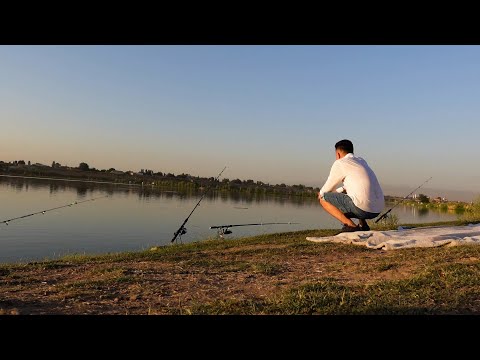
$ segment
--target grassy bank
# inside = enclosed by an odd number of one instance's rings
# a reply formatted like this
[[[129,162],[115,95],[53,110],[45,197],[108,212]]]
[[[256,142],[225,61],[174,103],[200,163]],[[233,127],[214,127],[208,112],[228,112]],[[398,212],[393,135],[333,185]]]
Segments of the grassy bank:
[[[0,313],[5,314],[480,314],[480,247],[474,246],[405,249],[386,252],[353,245],[312,243],[305,240],[305,236],[326,236],[335,234],[339,230],[314,230],[273,234],[231,240],[208,240],[190,244],[168,246],[146,251],[92,256],[70,256],[51,261],[0,265]],[[466,222],[457,221],[448,223],[416,224],[410,226],[443,225],[462,225]]]

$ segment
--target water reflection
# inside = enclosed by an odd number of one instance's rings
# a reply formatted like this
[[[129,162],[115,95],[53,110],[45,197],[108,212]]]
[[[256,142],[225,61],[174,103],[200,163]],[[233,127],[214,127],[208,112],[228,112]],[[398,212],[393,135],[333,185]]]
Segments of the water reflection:
[[[418,210],[418,216],[420,217],[424,217],[428,215],[429,213],[429,209],[425,207],[420,207]]]
[[[87,194],[88,189],[89,191],[88,187],[83,184],[81,184],[76,187],[77,196],[80,198],[85,198]]]
[[[147,249],[151,246],[170,245],[173,234],[204,194],[201,190],[187,189],[180,186],[176,187],[130,186],[129,185],[0,177],[0,193],[3,205],[0,209],[0,220],[7,219],[71,203],[74,199],[81,200],[109,195],[104,199],[59,210],[13,222],[8,226],[0,227],[0,262],[22,259],[38,259],[70,253],[96,253]],[[201,204],[187,224],[188,231],[182,240],[186,243],[210,238],[217,233],[208,227],[222,224],[288,222],[301,224],[293,225],[239,227],[233,236],[246,236],[280,232],[327,228],[341,228],[339,222],[326,213],[319,204],[315,194],[309,197],[268,195],[262,192],[212,191],[206,194]],[[402,223],[428,222],[456,219],[454,212],[433,211],[400,204],[392,211]],[[385,210],[389,208],[391,204],[387,204]]]
[[[65,192],[74,191],[78,197],[82,199],[99,191],[113,197],[117,195],[127,196],[135,194],[139,200],[163,199],[171,199],[175,198],[180,200],[198,198],[203,195],[203,191],[196,189],[186,189],[183,185],[166,187],[156,187],[149,185],[141,186],[125,184],[114,184],[96,183],[56,180],[50,180],[15,178],[0,177],[0,183],[3,187],[12,188],[18,192],[31,190],[42,190],[47,189],[51,195],[57,194],[60,192]],[[298,207],[317,207],[319,206],[316,194],[311,196],[291,196],[267,194],[261,191],[255,192],[225,191],[218,191],[212,190],[206,194],[204,198],[215,202],[254,205],[252,204],[274,203],[281,206],[288,205],[294,205]],[[414,217],[424,217],[433,212],[446,214],[452,212],[445,205],[438,209],[433,210],[426,207],[420,207],[404,205],[400,205],[396,207],[401,213],[409,213]],[[461,208],[456,208],[453,212],[460,215],[465,210]],[[386,209],[393,205],[386,203]]]
[[[23,184],[23,180],[22,182],[19,181],[13,184],[13,185],[17,191],[22,191],[24,183]]]
[[[60,187],[60,185],[56,183],[51,183],[49,187],[50,187],[50,194],[52,195],[58,192]],[[28,182],[26,182],[27,185],[25,186],[28,186]]]

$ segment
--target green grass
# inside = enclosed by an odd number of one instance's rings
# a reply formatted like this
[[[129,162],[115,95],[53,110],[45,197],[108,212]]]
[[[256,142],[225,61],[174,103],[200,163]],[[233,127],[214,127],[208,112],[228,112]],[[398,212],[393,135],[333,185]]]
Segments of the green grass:
[[[372,230],[386,230],[393,229],[398,227],[398,216],[390,213],[377,223],[373,220],[367,222]]]
[[[463,206],[459,206],[455,209],[459,215],[458,218],[463,221],[474,222],[480,222],[480,197],[477,197],[467,209],[463,208]]]
[[[400,265],[399,263],[393,262],[382,262],[382,263],[375,267],[374,269],[380,272],[391,270],[399,267]]]
[[[285,271],[283,265],[266,262],[262,262],[258,263],[254,263],[252,267],[254,272],[264,274],[270,276],[274,276],[280,274]]]

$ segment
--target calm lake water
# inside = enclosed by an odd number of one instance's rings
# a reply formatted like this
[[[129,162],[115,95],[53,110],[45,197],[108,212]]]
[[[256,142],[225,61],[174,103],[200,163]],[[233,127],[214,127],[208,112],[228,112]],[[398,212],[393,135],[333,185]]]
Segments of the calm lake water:
[[[173,235],[200,199],[202,193],[188,194],[177,191],[162,191],[148,187],[77,182],[73,181],[45,180],[0,177],[0,221],[103,196],[107,197],[82,203],[13,221],[8,224],[0,224],[0,263],[21,262],[50,259],[69,254],[95,254],[148,249],[153,246],[170,245]],[[181,242],[185,243],[218,237],[217,232],[208,227],[227,224],[282,222],[296,222],[300,224],[280,225],[246,226],[232,228],[233,234],[224,237],[231,238],[271,233],[321,228],[340,229],[340,223],[325,212],[315,199],[268,197],[249,197],[230,194],[208,193],[185,225],[188,233],[182,236]],[[399,205],[391,212],[398,216],[401,223],[412,223],[456,220],[458,215],[433,211],[420,212],[415,208]]]

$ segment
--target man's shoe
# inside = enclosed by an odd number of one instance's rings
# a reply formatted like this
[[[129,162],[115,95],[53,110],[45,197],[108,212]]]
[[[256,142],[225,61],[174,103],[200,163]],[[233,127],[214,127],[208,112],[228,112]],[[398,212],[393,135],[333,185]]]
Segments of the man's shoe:
[[[364,226],[359,227],[361,228],[361,231],[370,231],[370,226],[369,228],[368,224],[364,224],[366,225]]]
[[[347,232],[351,232],[360,231],[362,230],[360,226],[358,226],[358,225],[354,227],[346,225],[343,225],[343,226],[340,232],[339,233]]]

